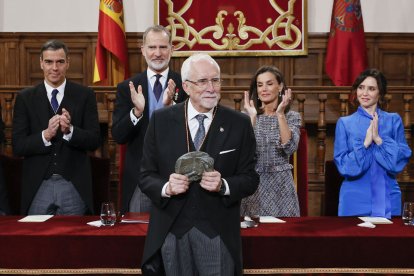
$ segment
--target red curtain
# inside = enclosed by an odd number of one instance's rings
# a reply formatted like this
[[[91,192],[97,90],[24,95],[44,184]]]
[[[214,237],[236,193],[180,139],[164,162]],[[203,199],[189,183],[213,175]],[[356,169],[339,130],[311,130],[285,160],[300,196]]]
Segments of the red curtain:
[[[352,85],[355,79],[367,66],[367,57],[362,14],[360,0],[334,0],[332,15],[331,26],[326,55],[326,72],[336,86],[345,86]]]

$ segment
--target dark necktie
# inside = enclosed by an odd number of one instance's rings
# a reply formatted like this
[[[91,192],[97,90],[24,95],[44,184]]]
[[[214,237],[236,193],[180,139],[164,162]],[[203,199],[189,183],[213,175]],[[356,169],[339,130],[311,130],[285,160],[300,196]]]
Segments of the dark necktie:
[[[60,92],[56,89],[55,88],[52,92],[51,105],[55,113],[58,111],[59,105],[56,97],[57,93],[58,93]]]
[[[160,82],[160,78],[163,76],[159,74],[156,75],[156,80],[154,86],[154,93],[157,100],[158,101],[162,93],[162,86]]]
[[[205,133],[204,120],[207,116],[203,114],[199,114],[194,117],[198,120],[199,126],[199,127],[194,138],[194,145],[197,151],[198,150],[199,150],[201,146],[205,136]]]

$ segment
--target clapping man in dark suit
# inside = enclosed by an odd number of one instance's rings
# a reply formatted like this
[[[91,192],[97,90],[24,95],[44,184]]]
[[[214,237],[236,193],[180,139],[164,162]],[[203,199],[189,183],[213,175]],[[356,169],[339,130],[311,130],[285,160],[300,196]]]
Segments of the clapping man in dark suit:
[[[169,64],[173,48],[171,42],[171,35],[165,27],[158,25],[147,28],[143,35],[143,43],[141,50],[148,66],[147,70],[121,83],[117,87],[116,101],[113,115],[112,136],[117,143],[127,145],[123,175],[122,184],[122,212],[145,212],[149,211],[151,205],[149,200],[138,188],[138,177],[142,153],[143,142],[149,120],[154,110],[170,105],[174,102],[181,102],[187,97],[182,88],[181,79],[180,75],[169,69]]]
[[[66,72],[69,67],[68,47],[62,42],[55,39],[47,42],[42,46],[40,54],[40,66],[44,74],[44,81],[39,85],[22,90],[17,96],[14,107],[12,141],[14,154],[24,157],[22,176],[22,213],[32,215],[50,214],[65,215],[82,215],[86,213],[93,213],[92,194],[92,181],[89,157],[86,152],[96,150],[100,143],[100,131],[95,94],[93,90],[70,81],[66,79]]]
[[[248,117],[244,114],[218,104],[220,97],[221,82],[219,65],[207,54],[197,54],[188,58],[182,65],[181,73],[184,89],[189,96],[189,100],[166,109],[158,110],[152,115],[145,139],[139,185],[141,189],[151,200],[153,204],[150,215],[150,222],[145,244],[142,267],[144,275],[242,275],[242,268],[240,226],[240,200],[254,193],[258,186],[259,177],[255,170],[256,161],[255,157],[256,143],[252,126]],[[214,161],[214,169],[203,172],[201,180],[190,182],[187,175],[175,173],[176,160],[186,153],[199,150],[207,153]]]

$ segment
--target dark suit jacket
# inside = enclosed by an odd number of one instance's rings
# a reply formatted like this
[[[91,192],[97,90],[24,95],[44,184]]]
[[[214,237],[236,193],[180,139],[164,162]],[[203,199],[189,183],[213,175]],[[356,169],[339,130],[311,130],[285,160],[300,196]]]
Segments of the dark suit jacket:
[[[142,154],[144,139],[149,120],[148,87],[147,71],[145,71],[133,77],[118,84],[115,106],[113,113],[112,135],[115,141],[119,144],[127,144],[122,183],[122,213],[126,212],[129,208],[129,203],[139,180],[138,176]],[[134,126],[130,118],[130,112],[133,107],[130,94],[129,81],[133,82],[136,89],[141,84],[143,93],[146,103],[143,116],[138,123]],[[182,83],[180,75],[170,70],[168,74],[168,80],[173,79],[176,85],[179,90],[176,102],[181,102],[187,98],[186,94],[182,89]]]
[[[58,113],[61,113],[62,108],[67,109],[71,117],[71,123],[74,127],[72,137],[70,141],[63,140],[61,132],[59,138],[52,140],[52,146],[46,147],[43,142],[41,132],[48,127],[50,116],[50,104],[44,83],[23,90],[17,95],[14,107],[12,144],[15,155],[24,157],[22,172],[22,213],[26,214],[35,195],[48,170],[52,157],[53,147],[57,147],[57,153],[60,157],[63,177],[74,184],[91,213],[93,212],[92,182],[89,158],[86,152],[96,150],[100,144],[100,131],[95,94],[93,90],[67,80],[63,99],[60,105]]]
[[[207,217],[215,231],[219,234],[226,245],[235,262],[237,275],[241,275],[242,271],[240,227],[240,203],[241,199],[254,193],[259,183],[259,177],[255,170],[256,160],[255,156],[256,144],[254,133],[250,120],[246,115],[219,105],[209,130],[204,149],[214,160],[214,167],[228,183],[230,191],[230,196],[221,196],[217,193],[209,192],[203,193],[200,200],[200,209],[204,212],[203,217]],[[164,185],[174,171],[176,160],[187,152],[186,123],[184,112],[186,104],[180,103],[172,107],[159,110],[154,113],[150,122],[145,139],[141,172],[140,188],[152,201],[153,205],[151,212],[149,228],[145,244],[143,259],[143,265],[161,248],[167,234],[187,199],[187,194],[163,198],[161,192]],[[190,135],[189,142],[192,143]]]

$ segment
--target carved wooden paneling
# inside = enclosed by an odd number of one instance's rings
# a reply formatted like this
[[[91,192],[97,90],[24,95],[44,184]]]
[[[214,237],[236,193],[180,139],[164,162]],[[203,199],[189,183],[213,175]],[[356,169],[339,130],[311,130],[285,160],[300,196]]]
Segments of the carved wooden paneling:
[[[20,67],[18,63],[20,59],[17,39],[10,37],[3,37],[5,38],[0,37],[0,60],[1,58],[0,67],[0,84],[5,84],[12,83],[14,84],[19,83],[19,69]]]
[[[39,51],[42,44],[49,39],[55,38],[63,40],[69,45],[71,60],[71,66],[68,72],[68,77],[86,85],[91,85],[93,77],[94,56],[97,33],[0,33],[0,56],[3,60],[0,66],[0,83],[4,85],[30,85],[42,79],[42,73],[39,67]],[[292,56],[262,57],[224,57],[216,58],[222,69],[224,85],[235,86],[247,86],[250,82],[251,77],[260,66],[271,64],[277,66],[285,73],[286,83],[290,86],[305,86],[314,85],[319,86],[332,84],[324,70],[325,55],[327,39],[327,34],[310,34],[309,39],[308,55],[296,57]],[[366,37],[370,67],[377,67],[385,73],[391,85],[414,85],[414,34],[367,34]],[[146,68],[145,60],[142,56],[140,48],[142,44],[142,33],[127,33],[127,43],[129,58],[129,66],[131,75],[140,72]],[[178,71],[184,58],[173,58],[171,62],[172,69]]]
[[[367,39],[370,50],[368,51],[370,59],[370,66],[378,68],[384,72],[390,85],[414,85],[414,64],[413,60],[414,50],[414,45],[413,34],[375,34],[377,35],[372,35]]]

